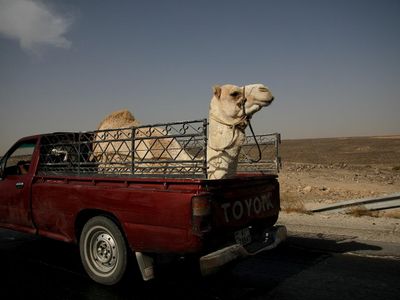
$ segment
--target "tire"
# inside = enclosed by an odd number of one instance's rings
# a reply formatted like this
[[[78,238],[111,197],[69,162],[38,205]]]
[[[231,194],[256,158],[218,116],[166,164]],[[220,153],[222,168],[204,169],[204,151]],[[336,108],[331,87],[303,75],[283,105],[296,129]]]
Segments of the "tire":
[[[116,224],[108,218],[101,216],[96,216],[88,221],[84,226],[80,238],[80,242],[79,246],[81,259],[84,267],[87,273],[92,279],[98,283],[106,285],[113,285],[118,283],[123,277],[127,268],[128,256],[127,246],[124,237]]]

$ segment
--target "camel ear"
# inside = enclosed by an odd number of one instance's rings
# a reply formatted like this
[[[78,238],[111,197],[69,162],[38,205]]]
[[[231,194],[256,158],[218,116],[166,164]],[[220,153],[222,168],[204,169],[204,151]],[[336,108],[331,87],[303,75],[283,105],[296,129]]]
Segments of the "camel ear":
[[[213,92],[214,96],[215,96],[219,99],[221,95],[222,90],[220,86],[216,85],[214,86],[213,87]]]

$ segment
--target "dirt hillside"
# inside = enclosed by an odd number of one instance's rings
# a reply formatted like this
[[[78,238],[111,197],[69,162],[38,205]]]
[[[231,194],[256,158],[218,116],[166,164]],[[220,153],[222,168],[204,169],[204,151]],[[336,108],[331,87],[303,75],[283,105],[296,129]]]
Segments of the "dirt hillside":
[[[283,168],[279,176],[281,185],[282,207],[287,210],[300,210],[323,203],[330,203],[342,200],[369,197],[400,192],[400,135],[393,136],[313,139],[291,140],[282,140],[281,153]]]

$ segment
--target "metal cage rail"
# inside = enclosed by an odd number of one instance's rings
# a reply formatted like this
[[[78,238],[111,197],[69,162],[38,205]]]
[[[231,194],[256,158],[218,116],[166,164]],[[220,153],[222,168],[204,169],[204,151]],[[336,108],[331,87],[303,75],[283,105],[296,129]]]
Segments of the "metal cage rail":
[[[207,178],[207,159],[206,155],[207,141],[207,119],[147,125],[135,127],[93,131],[89,132],[68,132],[48,134],[43,136],[41,141],[40,160],[38,174],[43,175],[99,176],[159,177],[188,178]],[[256,136],[262,152],[262,159],[257,163],[252,163],[250,158],[255,152],[254,137],[247,137],[246,143],[242,148],[239,158],[238,173],[278,173],[280,166],[279,150],[280,134],[276,134],[260,135]]]

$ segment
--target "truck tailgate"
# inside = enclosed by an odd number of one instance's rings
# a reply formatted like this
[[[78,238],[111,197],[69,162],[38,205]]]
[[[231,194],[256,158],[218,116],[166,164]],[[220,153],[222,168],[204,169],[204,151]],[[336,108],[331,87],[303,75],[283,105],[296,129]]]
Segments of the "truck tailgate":
[[[212,194],[213,230],[217,232],[220,231],[229,231],[239,229],[244,227],[258,224],[264,227],[274,225],[278,217],[280,207],[279,184],[275,175],[264,175],[262,176],[243,176],[232,179],[216,181],[214,185],[209,185],[209,190]]]

